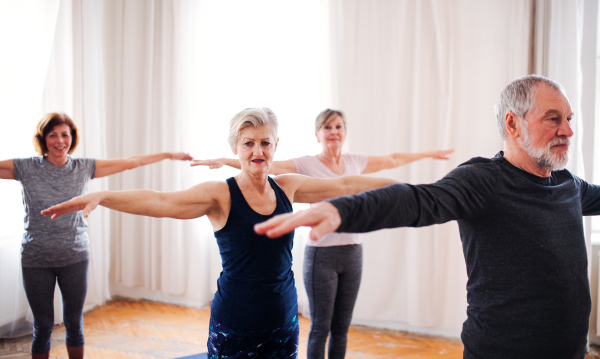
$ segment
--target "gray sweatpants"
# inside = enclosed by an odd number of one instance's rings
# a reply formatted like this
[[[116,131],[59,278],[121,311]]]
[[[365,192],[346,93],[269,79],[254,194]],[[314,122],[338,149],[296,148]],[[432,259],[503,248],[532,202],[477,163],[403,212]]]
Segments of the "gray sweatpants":
[[[320,247],[306,246],[305,251],[303,272],[305,287],[308,295],[311,319],[311,327],[309,335],[307,354],[307,359],[323,359],[326,341],[329,334],[328,359],[340,359],[345,357],[348,330],[351,322],[353,310],[360,285],[362,270],[362,244],[326,247]]]

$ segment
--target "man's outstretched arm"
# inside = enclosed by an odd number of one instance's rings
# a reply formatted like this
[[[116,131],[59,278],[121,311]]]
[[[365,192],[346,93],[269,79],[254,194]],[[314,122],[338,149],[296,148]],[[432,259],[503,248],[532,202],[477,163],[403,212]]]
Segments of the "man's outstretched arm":
[[[494,196],[497,177],[495,167],[491,165],[482,170],[480,167],[472,168],[468,166],[457,168],[443,179],[433,184],[421,185],[396,184],[350,196],[338,197],[314,206],[307,210],[296,213],[276,217],[255,227],[256,232],[275,238],[300,226],[312,226],[311,237],[314,241],[331,232],[367,232],[381,229],[407,226],[418,227],[444,223],[452,220],[475,217],[484,210],[486,205]]]

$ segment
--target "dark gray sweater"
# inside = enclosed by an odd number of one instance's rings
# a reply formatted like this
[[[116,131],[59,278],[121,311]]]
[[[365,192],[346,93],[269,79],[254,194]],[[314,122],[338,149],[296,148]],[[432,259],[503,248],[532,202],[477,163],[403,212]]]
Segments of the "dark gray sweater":
[[[538,177],[509,164],[501,152],[492,159],[474,158],[456,168],[440,181],[426,185],[397,184],[355,195],[329,200],[340,212],[342,223],[337,232],[366,232],[386,228],[407,226],[418,227],[442,223],[454,220],[458,221],[468,275],[467,290],[468,318],[463,325],[462,338],[465,347],[464,358],[492,359],[573,358],[580,359],[585,354],[591,304],[582,216],[600,214],[600,187],[589,184],[565,170],[554,171],[549,178]]]

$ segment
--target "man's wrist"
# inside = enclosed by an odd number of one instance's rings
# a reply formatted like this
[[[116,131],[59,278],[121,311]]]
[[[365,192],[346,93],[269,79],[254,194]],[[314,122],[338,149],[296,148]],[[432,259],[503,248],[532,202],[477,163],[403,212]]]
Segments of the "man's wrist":
[[[341,202],[341,198],[337,197],[338,198],[333,198],[327,199],[323,202],[330,204],[336,209],[338,218],[339,218],[339,224],[335,231],[339,232],[342,227],[343,223],[343,211],[344,207]]]

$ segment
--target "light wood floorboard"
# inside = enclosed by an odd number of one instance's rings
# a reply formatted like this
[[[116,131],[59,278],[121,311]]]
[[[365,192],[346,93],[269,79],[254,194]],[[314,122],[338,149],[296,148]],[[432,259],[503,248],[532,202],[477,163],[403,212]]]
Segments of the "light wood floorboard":
[[[210,309],[195,309],[159,303],[140,301],[117,300],[85,313],[86,359],[157,359],[176,358],[205,352],[210,314]],[[350,330],[346,358],[351,359],[381,358],[424,359],[462,359],[463,346],[459,340],[394,331],[354,326]],[[0,339],[0,358],[22,359],[30,358],[31,335],[19,338]],[[64,326],[59,326],[54,329],[50,358],[57,359],[68,359],[64,340],[65,335]],[[300,339],[299,358],[306,359],[306,348],[310,320],[300,316]],[[592,355],[585,359],[595,359]]]

